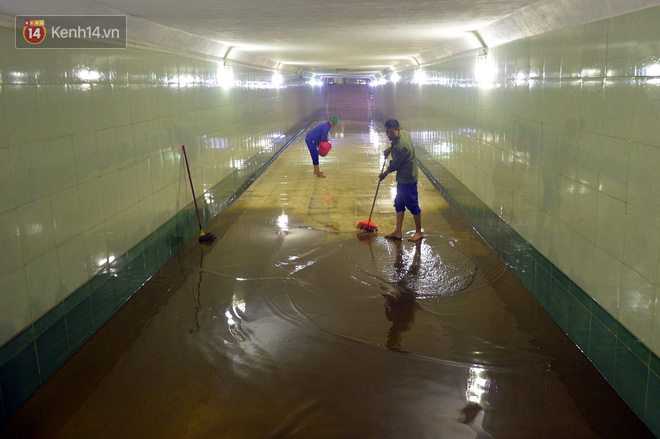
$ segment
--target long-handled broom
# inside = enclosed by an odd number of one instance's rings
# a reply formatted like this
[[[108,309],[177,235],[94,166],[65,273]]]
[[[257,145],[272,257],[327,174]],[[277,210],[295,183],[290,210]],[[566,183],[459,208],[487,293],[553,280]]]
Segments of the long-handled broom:
[[[370,214],[369,219],[365,221],[360,221],[355,228],[363,230],[367,232],[375,232],[378,228],[376,224],[371,221],[371,219],[373,212],[378,192],[380,184],[382,180],[379,179]],[[381,175],[384,170],[386,162],[387,157],[385,157],[381,171]]]
[[[200,229],[199,240],[200,243],[212,242],[218,239],[216,236],[210,233],[204,233],[202,226],[200,216],[197,204],[192,180],[191,175],[189,168],[185,145],[182,145],[183,152],[190,183],[191,187],[192,195],[194,203],[198,221],[199,229]]]

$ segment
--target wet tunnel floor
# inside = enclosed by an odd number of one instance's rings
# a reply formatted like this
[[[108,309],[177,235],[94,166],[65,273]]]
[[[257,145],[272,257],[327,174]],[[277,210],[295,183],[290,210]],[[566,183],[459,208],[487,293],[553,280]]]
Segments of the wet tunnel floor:
[[[425,177],[421,177],[420,201],[426,238],[419,243],[389,241],[381,237],[394,228],[393,195],[395,184],[391,175],[381,186],[373,220],[380,228],[379,235],[359,234],[354,225],[368,218],[386,139],[381,129],[362,123],[344,123],[334,129],[333,149],[321,163],[327,179],[315,179],[304,141],[295,141],[247,191],[205,229],[221,238],[209,247],[192,241],[165,266],[6,422],[1,433],[7,437],[70,438],[535,438],[653,437],[641,422],[455,209],[449,206]],[[405,231],[414,228],[410,214],[404,220]]]

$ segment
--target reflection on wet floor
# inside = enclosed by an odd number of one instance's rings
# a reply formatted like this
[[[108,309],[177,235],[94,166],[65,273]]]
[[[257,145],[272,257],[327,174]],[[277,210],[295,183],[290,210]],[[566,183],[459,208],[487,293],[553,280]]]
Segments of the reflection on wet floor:
[[[544,438],[651,437],[650,433],[460,215],[444,201],[427,180],[421,179],[420,200],[426,237],[422,242],[392,241],[353,228],[369,214],[386,137],[374,125],[343,122],[329,156],[321,164],[328,179],[315,179],[304,141],[292,144],[245,194],[206,228],[220,239],[210,246],[192,242],[158,273],[2,427],[8,437],[63,438],[481,438]],[[382,190],[373,217],[383,235],[395,227],[391,190]],[[412,217],[407,216],[403,227],[412,228]]]

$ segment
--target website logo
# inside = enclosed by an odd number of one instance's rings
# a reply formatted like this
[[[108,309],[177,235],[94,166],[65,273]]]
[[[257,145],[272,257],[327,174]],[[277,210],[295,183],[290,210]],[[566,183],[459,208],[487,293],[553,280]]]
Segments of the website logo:
[[[46,37],[46,33],[45,20],[24,20],[23,36],[26,41],[31,44],[38,44],[42,42]]]
[[[69,16],[61,15],[42,15],[40,16],[16,16],[15,23],[16,38],[15,45],[17,49],[89,49],[96,48],[108,49],[127,48],[127,16],[106,16],[84,15]]]

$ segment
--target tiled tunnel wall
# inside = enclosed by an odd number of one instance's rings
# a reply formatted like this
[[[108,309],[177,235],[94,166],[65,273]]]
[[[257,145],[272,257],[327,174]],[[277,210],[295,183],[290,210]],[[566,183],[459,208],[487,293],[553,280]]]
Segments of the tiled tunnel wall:
[[[374,88],[375,109],[386,117],[397,118],[424,150],[423,160],[447,196],[462,210],[479,232],[495,248],[533,294],[638,415],[660,436],[660,307],[658,303],[660,276],[660,115],[660,6],[642,11],[524,39],[490,49],[488,55],[468,56],[424,67],[421,71],[400,72],[401,81]]]
[[[305,124],[322,118],[324,99],[322,88],[309,86],[299,77],[285,76],[283,86],[272,86],[272,72],[234,65],[230,70],[215,62],[175,54],[130,48],[119,50],[15,50],[13,30],[0,27],[0,347],[0,422],[12,412],[112,315],[184,243],[194,237],[197,224],[180,145],[186,144],[196,194],[202,202],[204,220],[216,214]]]

